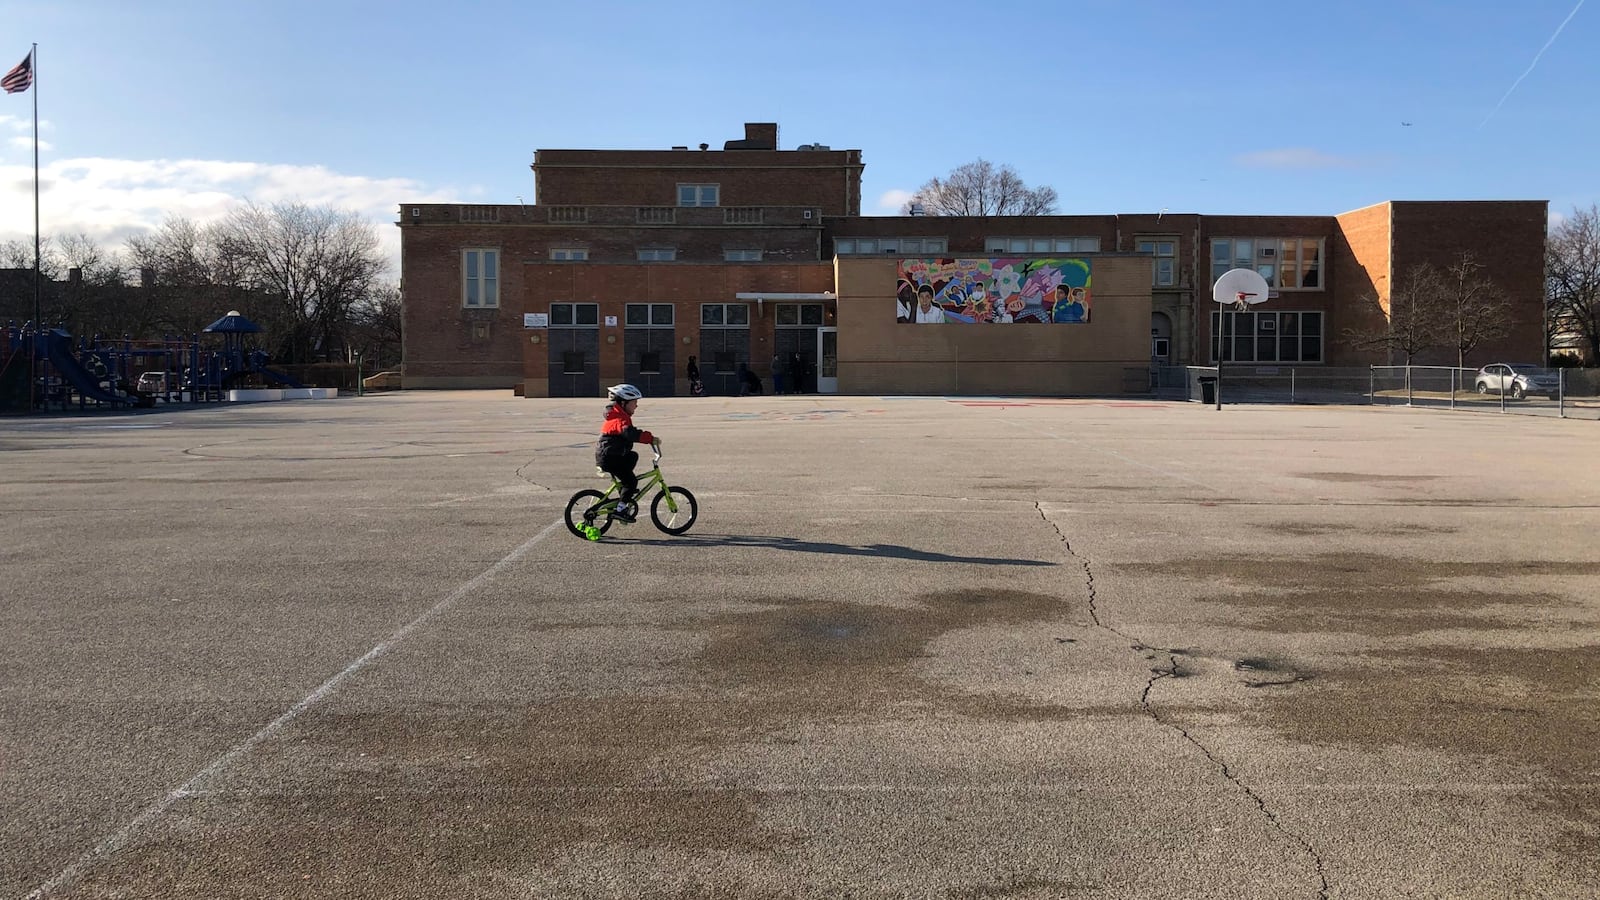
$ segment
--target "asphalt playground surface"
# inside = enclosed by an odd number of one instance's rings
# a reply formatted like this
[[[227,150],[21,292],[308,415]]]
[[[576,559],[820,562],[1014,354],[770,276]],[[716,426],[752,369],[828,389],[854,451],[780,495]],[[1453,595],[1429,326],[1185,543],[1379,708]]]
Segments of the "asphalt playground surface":
[[[667,537],[643,519],[590,544],[559,525],[568,496],[590,486],[602,401],[532,400],[483,392],[399,394],[143,413],[0,420],[0,898],[698,898],[1589,897],[1600,895],[1600,435],[1596,422],[1373,407],[1225,407],[1150,401],[823,397],[645,399],[635,421],[665,438],[667,479],[696,493],[700,519],[686,536]]]

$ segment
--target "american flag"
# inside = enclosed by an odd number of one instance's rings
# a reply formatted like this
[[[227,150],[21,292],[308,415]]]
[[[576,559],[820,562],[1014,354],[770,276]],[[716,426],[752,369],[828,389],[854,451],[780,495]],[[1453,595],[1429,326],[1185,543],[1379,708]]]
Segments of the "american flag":
[[[26,91],[33,84],[32,54],[30,53],[24,60],[4,75],[3,79],[0,79],[0,86],[8,94]]]

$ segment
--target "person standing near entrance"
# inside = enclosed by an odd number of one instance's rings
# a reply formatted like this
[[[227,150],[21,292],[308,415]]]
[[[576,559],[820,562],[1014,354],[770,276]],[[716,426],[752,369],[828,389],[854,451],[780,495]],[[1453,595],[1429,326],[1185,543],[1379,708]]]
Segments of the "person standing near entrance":
[[[773,384],[773,395],[780,395],[784,393],[784,379],[781,358],[779,354],[775,352],[772,358],[770,372]]]
[[[804,362],[800,353],[797,351],[792,353],[788,362],[788,375],[790,382],[790,393],[798,394],[804,391]]]
[[[687,362],[686,373],[691,395],[696,396],[703,394],[704,390],[700,375],[700,371],[696,356],[690,355]]]

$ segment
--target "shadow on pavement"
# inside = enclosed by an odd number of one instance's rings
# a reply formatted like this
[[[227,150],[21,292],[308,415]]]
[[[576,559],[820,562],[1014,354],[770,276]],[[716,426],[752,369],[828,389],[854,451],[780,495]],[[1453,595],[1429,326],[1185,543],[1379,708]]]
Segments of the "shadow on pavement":
[[[753,535],[713,535],[699,534],[667,539],[623,539],[633,543],[655,546],[746,547],[774,549],[783,551],[894,558],[930,562],[962,563],[981,565],[1025,566],[1053,566],[1057,563],[1030,559],[960,556],[888,544],[854,545],[777,536]]]

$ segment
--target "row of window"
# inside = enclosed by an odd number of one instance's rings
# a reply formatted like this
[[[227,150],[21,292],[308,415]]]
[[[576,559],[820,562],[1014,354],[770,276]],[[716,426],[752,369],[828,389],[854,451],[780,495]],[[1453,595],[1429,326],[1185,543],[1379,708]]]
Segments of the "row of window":
[[[1211,279],[1213,284],[1227,271],[1238,268],[1256,269],[1271,288],[1322,289],[1320,268],[1323,255],[1323,240],[1315,238],[1243,238],[1212,238]]]
[[[1238,238],[1230,237],[1211,240],[1211,283],[1233,268],[1250,268],[1260,273],[1271,288],[1322,290],[1321,270],[1324,251],[1322,238]],[[498,250],[470,249],[463,251],[463,299],[467,307],[498,307]],[[835,252],[840,255],[880,254],[921,255],[948,253],[947,238],[842,238],[835,241]],[[1101,240],[1091,237],[1022,237],[990,236],[985,242],[987,253],[1016,253],[1099,252]],[[1137,252],[1153,254],[1152,286],[1173,287],[1178,281],[1177,242],[1171,238],[1140,239],[1135,244]],[[676,247],[639,247],[637,261],[676,261]],[[764,253],[758,248],[725,248],[725,262],[761,262]],[[587,261],[588,249],[571,247],[551,248],[550,259],[558,261]]]
[[[1211,358],[1214,363],[1222,346],[1224,362],[1290,363],[1323,361],[1323,313],[1314,311],[1272,312],[1227,312],[1223,332],[1218,331],[1219,316],[1215,311],[1211,315]]]
[[[860,255],[883,254],[916,255],[941,254],[948,252],[948,239],[944,237],[847,237],[834,239],[836,255]],[[993,254],[1014,253],[1091,253],[1100,251],[1101,243],[1099,237],[1015,236],[990,236],[985,239],[985,252]]]
[[[705,369],[712,374],[729,375],[736,374],[736,357],[732,351],[716,351],[706,361]],[[582,375],[586,373],[586,367],[589,361],[588,356],[583,350],[561,352],[562,374],[573,375]],[[663,375],[661,352],[646,350],[640,352],[638,357],[639,373],[643,375]]]
[[[705,303],[700,306],[701,328],[749,328],[749,305],[742,303]],[[675,323],[675,308],[673,304],[647,303],[630,303],[625,305],[624,323],[632,327],[663,328],[673,327]],[[599,325],[599,305],[595,303],[551,303],[550,308],[549,327],[590,327]],[[824,309],[822,304],[780,304],[774,306],[775,324],[779,327],[810,327],[823,325]]]

